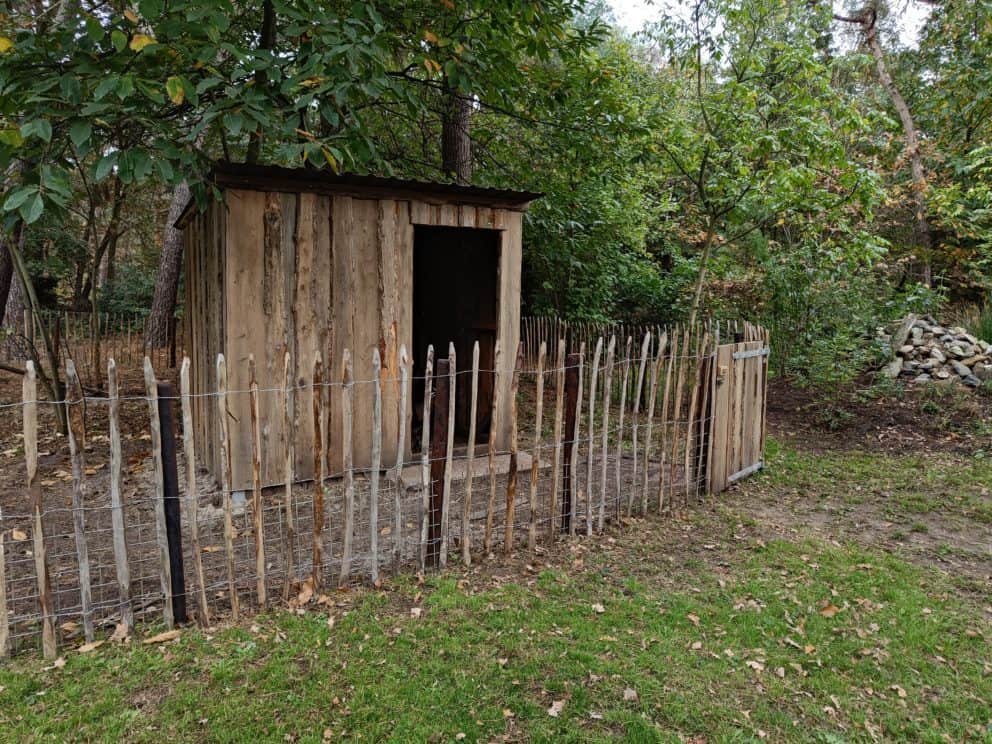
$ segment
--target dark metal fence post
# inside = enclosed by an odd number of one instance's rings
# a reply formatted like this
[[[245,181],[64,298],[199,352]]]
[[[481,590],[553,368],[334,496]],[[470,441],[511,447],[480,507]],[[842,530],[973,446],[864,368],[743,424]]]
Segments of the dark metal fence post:
[[[168,544],[173,602],[173,615],[176,623],[187,623],[186,601],[181,526],[181,514],[178,481],[177,456],[173,403],[178,397],[174,387],[171,383],[159,382],[157,386],[158,392],[158,411],[161,433],[164,506]]]

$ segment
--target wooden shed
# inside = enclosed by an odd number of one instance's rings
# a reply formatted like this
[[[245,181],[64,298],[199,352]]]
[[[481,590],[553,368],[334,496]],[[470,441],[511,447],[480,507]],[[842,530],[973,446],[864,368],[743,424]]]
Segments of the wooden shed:
[[[285,351],[289,352],[299,390],[294,402],[296,479],[311,478],[313,471],[313,423],[310,384],[315,353],[321,352],[327,381],[341,381],[343,350],[349,349],[354,360],[355,400],[353,441],[354,467],[367,468],[371,462],[372,352],[378,346],[382,359],[383,467],[395,463],[398,426],[407,427],[407,457],[418,444],[411,429],[418,426],[423,395],[422,377],[428,343],[444,358],[449,341],[455,343],[459,368],[469,366],[473,342],[480,341],[480,370],[492,370],[496,342],[505,350],[502,366],[510,367],[519,338],[522,213],[539,194],[362,176],[338,175],[310,169],[226,165],[215,168],[211,177],[221,196],[201,211],[191,204],[176,225],[184,231],[186,353],[191,357],[191,384],[195,395],[217,392],[216,357],[222,352],[227,360],[233,488],[247,488],[251,480],[248,387],[248,355],[255,356],[259,384],[263,483],[274,484],[283,479],[285,438],[283,385]],[[194,398],[194,440],[206,466],[219,475],[219,409],[215,396]],[[330,389],[328,461],[331,475],[342,470],[340,393]],[[493,396],[492,373],[480,372],[479,437],[487,439]],[[503,450],[509,439],[509,375],[500,376],[497,445]],[[399,409],[399,348],[408,348],[414,379],[405,413]],[[464,441],[467,424],[467,396],[458,395],[455,428]]]

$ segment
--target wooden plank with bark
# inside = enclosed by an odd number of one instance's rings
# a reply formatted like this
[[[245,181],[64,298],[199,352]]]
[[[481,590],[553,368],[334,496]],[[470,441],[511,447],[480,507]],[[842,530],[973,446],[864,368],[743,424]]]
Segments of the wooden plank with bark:
[[[454,344],[449,341],[448,358],[448,396],[449,404],[444,456],[445,464],[442,482],[441,524],[440,529],[439,565],[442,569],[446,567],[448,546],[449,518],[451,496],[456,406],[457,395],[456,388],[457,379],[456,374],[456,353]]]
[[[190,358],[184,355],[180,371],[180,392],[183,428],[183,443],[185,463],[186,507],[190,535],[196,585],[194,589],[198,607],[197,620],[202,627],[209,627],[210,621],[206,593],[206,587],[199,534],[198,491],[196,480],[196,459],[194,442],[191,386],[190,379]],[[112,445],[117,415],[111,415]],[[113,396],[116,397],[116,371],[112,377]],[[117,437],[118,459],[119,457],[119,431]],[[115,552],[117,530],[115,526]],[[123,517],[120,524],[123,533]]]
[[[217,370],[219,434],[220,438],[222,504],[224,517],[224,536],[227,579],[230,605],[234,619],[239,619],[240,609],[235,572],[232,480],[232,469],[230,444],[229,409],[227,401],[227,372],[226,361],[223,354],[218,354],[216,365]]]
[[[565,339],[558,339],[554,368],[555,376],[555,405],[553,431],[554,452],[553,457],[551,489],[547,511],[548,517],[548,532],[549,544],[554,541],[556,531],[560,527],[565,527],[568,509],[563,507],[559,510],[559,494],[563,489],[563,483],[560,487],[563,468],[563,421],[566,372]]]
[[[434,346],[429,344],[426,357],[421,442],[421,522],[419,554],[421,573],[426,569],[428,532],[431,489],[431,458],[430,454],[431,440],[431,416],[434,376]]]
[[[609,448],[609,429],[610,411],[612,400],[612,381],[613,377],[616,342],[616,336],[611,336],[608,346],[604,374],[601,456],[602,458],[601,467],[600,502],[597,523],[597,531],[602,533],[605,527],[605,520],[608,482],[609,480],[608,472],[609,464],[608,460]]]
[[[474,482],[473,470],[477,431],[478,385],[480,348],[477,339],[473,345],[471,380],[468,444],[466,462],[465,494],[463,500],[462,527],[461,534],[463,563],[467,566],[471,565],[471,517],[473,486]]]
[[[346,347],[343,351],[341,378],[342,445],[343,453],[344,507],[342,557],[338,586],[345,587],[350,577],[354,528],[354,484],[353,439],[354,385],[353,365],[350,350]]]
[[[283,601],[289,600],[296,577],[295,557],[296,545],[295,505],[294,501],[295,441],[296,430],[295,421],[295,398],[296,388],[294,380],[294,372],[290,351],[285,351],[284,356],[283,390],[285,439],[284,466],[284,510],[286,529],[284,548],[285,579],[283,594]]]
[[[312,508],[312,565],[310,581],[314,592],[319,591],[322,585],[323,559],[323,537],[325,506],[325,484],[327,460],[326,456],[325,439],[327,431],[327,419],[324,394],[325,388],[323,377],[323,363],[321,353],[317,351],[313,360],[311,389],[313,426],[313,454],[314,494]]]
[[[394,486],[394,554],[393,558],[395,570],[398,570],[402,559],[402,538],[403,530],[402,507],[402,474],[404,463],[406,443],[408,394],[409,384],[408,357],[405,344],[400,346],[399,356],[400,374],[400,386],[397,418],[398,424],[398,438],[396,460],[393,482]]]
[[[85,429],[83,411],[84,398],[80,381],[73,361],[69,359],[66,363],[66,412],[68,424],[68,437],[72,476],[72,510],[80,593],[80,600],[85,641],[90,644],[94,639],[91,572],[85,517],[84,490],[84,459],[83,450],[85,438]],[[171,593],[166,583],[165,591],[171,605]],[[155,431],[152,435],[153,447],[155,440]],[[167,563],[168,556],[166,551],[165,559]]]
[[[254,541],[256,592],[259,607],[264,608],[267,602],[265,548],[264,543],[264,519],[262,495],[261,462],[261,427],[259,417],[259,391],[255,358],[253,354],[249,354],[248,363],[249,398],[250,444],[252,494],[251,507]]]
[[[603,339],[601,335],[597,341],[593,357],[590,375],[588,424],[589,434],[589,443],[587,453],[587,462],[585,500],[586,536],[591,536],[593,531],[593,503],[595,439],[595,418],[596,398],[600,359],[603,347]]]
[[[153,507],[155,514],[156,535],[159,563],[159,573],[163,598],[163,615],[166,628],[171,629],[174,624],[171,572],[164,500],[164,469],[162,455],[162,439],[158,408],[158,397],[157,384],[151,361],[146,355],[144,362],[144,376],[149,410],[154,486]]]
[[[374,587],[379,584],[379,526],[378,509],[380,474],[382,451],[382,415],[381,360],[378,348],[374,348],[372,364],[373,376],[373,409],[370,477],[369,514],[370,562],[370,579]]]
[[[541,455],[542,427],[544,388],[544,371],[546,352],[546,342],[540,341],[537,359],[535,427],[531,468],[529,510],[528,550],[535,551],[537,543],[538,515],[538,485]]]
[[[523,347],[518,345],[509,391],[510,399],[510,430],[508,475],[506,493],[506,514],[504,536],[504,555],[509,556],[512,551],[514,523],[518,474],[518,417],[517,398],[519,386],[519,377],[523,362]]]
[[[51,660],[57,656],[57,649],[54,609],[47,555],[47,546],[44,533],[43,500],[41,488],[37,478],[38,457],[37,434],[37,379],[33,362],[28,360],[22,382],[22,410],[26,473],[26,481],[32,517],[32,550],[34,561],[40,613],[42,624],[42,646],[44,659]]]
[[[120,400],[117,367],[114,358],[109,358],[108,363],[108,413],[110,448],[110,490],[113,544],[115,566],[121,610],[121,621],[126,635],[133,629],[134,623],[131,593],[131,580],[127,546],[122,492],[123,488],[121,437],[119,415]]]
[[[632,469],[633,475],[629,492],[627,506],[627,516],[631,517],[638,478],[638,442],[639,418],[648,354],[652,336],[650,332],[646,332],[642,341],[640,361],[635,385],[631,427],[632,431]]]

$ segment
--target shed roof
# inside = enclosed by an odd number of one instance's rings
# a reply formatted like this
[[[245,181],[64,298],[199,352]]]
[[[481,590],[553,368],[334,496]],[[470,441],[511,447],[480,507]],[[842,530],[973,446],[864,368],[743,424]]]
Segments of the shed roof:
[[[264,191],[341,194],[367,198],[398,198],[417,199],[429,202],[455,204],[469,204],[522,211],[533,201],[541,197],[542,193],[373,176],[334,173],[328,170],[311,168],[290,168],[268,165],[216,164],[207,179],[222,189],[231,188]],[[176,222],[177,227],[181,228],[193,206],[192,199]]]

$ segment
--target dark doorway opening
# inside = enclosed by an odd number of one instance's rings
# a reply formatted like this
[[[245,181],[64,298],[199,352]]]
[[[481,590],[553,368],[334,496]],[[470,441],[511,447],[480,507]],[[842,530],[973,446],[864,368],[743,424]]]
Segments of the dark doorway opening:
[[[435,359],[447,358],[449,341],[455,344],[457,373],[455,399],[455,436],[462,442],[467,441],[471,400],[471,368],[473,344],[478,340],[480,349],[477,415],[477,441],[487,441],[492,416],[494,356],[499,314],[499,231],[469,228],[414,226],[413,345],[416,372],[413,387],[413,446],[418,448],[423,422],[424,371],[428,345],[433,345]]]

